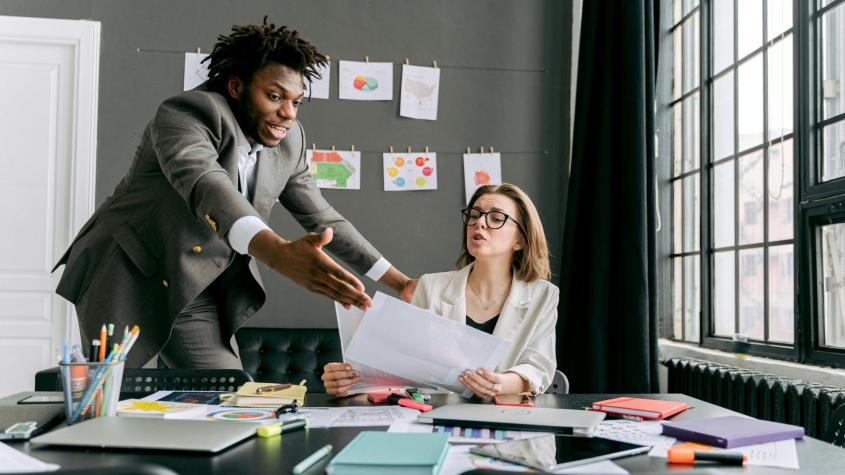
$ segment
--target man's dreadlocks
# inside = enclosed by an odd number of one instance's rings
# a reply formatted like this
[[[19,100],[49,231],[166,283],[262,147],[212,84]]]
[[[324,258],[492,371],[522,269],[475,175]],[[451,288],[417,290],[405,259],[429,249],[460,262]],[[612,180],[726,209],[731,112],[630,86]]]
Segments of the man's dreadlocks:
[[[269,64],[278,63],[301,73],[309,83],[314,79],[320,79],[318,68],[327,64],[328,58],[321,53],[308,41],[300,37],[297,31],[289,30],[285,25],[278,28],[272,23],[268,24],[266,15],[262,25],[233,26],[231,35],[220,35],[210,56],[203,61],[209,61],[209,79],[212,89],[225,95],[226,83],[232,75],[238,77],[248,84],[254,73]]]

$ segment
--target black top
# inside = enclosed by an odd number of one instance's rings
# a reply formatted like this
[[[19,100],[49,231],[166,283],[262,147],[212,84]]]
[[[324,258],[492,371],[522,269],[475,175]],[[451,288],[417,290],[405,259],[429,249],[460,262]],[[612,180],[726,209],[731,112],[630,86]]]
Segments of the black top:
[[[474,328],[482,331],[489,334],[492,334],[496,326],[499,316],[497,315],[489,320],[483,323],[478,323],[474,321],[471,317],[467,315],[466,318],[466,324]]]

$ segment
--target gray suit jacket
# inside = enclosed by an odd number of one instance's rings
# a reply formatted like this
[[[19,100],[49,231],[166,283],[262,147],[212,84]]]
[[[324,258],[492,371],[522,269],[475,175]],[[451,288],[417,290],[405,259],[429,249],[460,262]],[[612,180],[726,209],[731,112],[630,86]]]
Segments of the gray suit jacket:
[[[197,88],[164,101],[144,133],[130,169],[114,191],[88,220],[57,265],[67,264],[56,292],[75,304],[84,336],[96,336],[103,322],[113,322],[121,332],[124,325],[139,324],[141,334],[128,359],[130,366],[142,365],[164,347],[177,314],[237,260],[243,273],[226,292],[219,309],[224,342],[265,302],[265,293],[254,259],[236,254],[228,243],[227,234],[234,222],[248,214],[267,221],[273,205],[279,201],[308,232],[333,227],[335,237],[327,249],[363,274],[382,256],[359,232],[327,203],[311,178],[305,159],[305,137],[300,123],[296,122],[280,145],[259,152],[252,204],[238,190],[237,122],[224,96]]]

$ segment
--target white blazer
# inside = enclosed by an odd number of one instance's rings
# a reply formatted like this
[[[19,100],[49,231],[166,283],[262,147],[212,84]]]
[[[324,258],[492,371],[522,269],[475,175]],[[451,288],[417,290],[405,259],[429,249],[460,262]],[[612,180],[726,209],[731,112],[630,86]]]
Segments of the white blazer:
[[[555,335],[559,291],[556,286],[545,280],[539,280],[529,283],[519,280],[514,275],[510,293],[499,316],[493,335],[512,343],[497,368],[497,372],[515,372],[528,381],[533,394],[542,393],[550,385],[556,370]],[[416,306],[430,310],[437,314],[462,324],[466,324],[466,284],[473,263],[457,271],[429,274],[420,277],[412,302]]]

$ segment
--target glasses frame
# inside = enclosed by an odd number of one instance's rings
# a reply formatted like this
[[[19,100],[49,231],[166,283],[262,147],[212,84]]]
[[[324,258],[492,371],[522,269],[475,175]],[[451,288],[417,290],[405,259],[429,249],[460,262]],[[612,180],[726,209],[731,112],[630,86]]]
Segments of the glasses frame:
[[[467,227],[473,225],[483,218],[486,226],[490,229],[500,229],[505,226],[508,220],[512,221],[523,235],[527,235],[521,224],[508,214],[498,210],[492,210],[488,212],[485,212],[472,207],[460,209],[462,220]],[[490,224],[487,217],[491,213],[498,213],[506,217],[500,226],[497,227]],[[480,213],[480,215],[473,224],[470,224],[470,218],[465,215],[469,211],[476,211]]]

